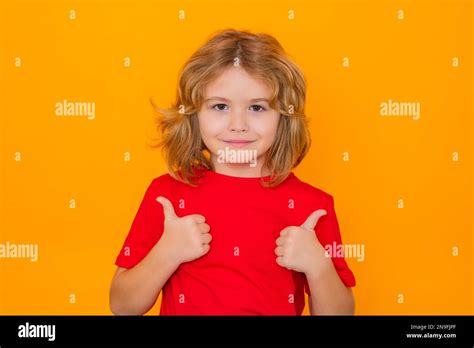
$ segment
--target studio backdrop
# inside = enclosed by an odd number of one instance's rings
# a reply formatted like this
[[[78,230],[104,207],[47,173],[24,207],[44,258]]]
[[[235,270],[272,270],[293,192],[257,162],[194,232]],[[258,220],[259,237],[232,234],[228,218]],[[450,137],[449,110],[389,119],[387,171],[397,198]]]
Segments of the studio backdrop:
[[[313,143],[307,156],[294,171],[299,178],[333,195],[347,262],[358,281],[354,289],[357,314],[473,314],[473,189],[472,185],[473,87],[472,57],[473,1],[376,1],[254,1],[6,1],[0,2],[0,169],[0,314],[109,314],[109,287],[116,268],[115,261],[149,183],[168,170],[160,152],[149,145],[157,135],[150,100],[165,108],[174,101],[179,70],[190,55],[216,31],[229,28],[273,35],[302,70],[307,81],[306,111]],[[148,315],[158,315],[161,296]]]

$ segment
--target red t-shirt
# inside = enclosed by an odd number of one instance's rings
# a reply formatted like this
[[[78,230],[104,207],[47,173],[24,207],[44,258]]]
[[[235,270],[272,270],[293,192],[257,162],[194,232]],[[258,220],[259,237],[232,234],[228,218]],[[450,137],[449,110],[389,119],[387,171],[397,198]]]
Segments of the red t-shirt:
[[[212,236],[209,252],[196,260],[181,264],[163,287],[160,315],[301,315],[305,305],[304,292],[310,293],[304,273],[289,270],[276,264],[275,241],[284,227],[301,225],[312,212],[318,209],[325,209],[328,214],[320,218],[315,228],[316,235],[323,246],[342,243],[332,195],[301,181],[292,173],[274,189],[261,187],[260,178],[246,178],[229,176],[206,170],[197,187],[192,187],[176,180],[168,174],[155,178],[148,187],[123,246],[115,262],[118,267],[131,268],[143,259],[159,239],[163,231],[164,217],[162,205],[155,198],[161,195],[169,199],[172,203],[177,216],[200,214],[205,217]],[[342,257],[333,257],[332,261],[343,283],[348,287],[355,287],[355,277]]]

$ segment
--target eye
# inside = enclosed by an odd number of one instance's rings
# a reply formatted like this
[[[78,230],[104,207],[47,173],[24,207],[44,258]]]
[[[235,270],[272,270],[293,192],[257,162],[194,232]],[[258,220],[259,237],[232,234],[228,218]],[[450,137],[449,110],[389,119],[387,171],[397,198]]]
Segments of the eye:
[[[226,104],[218,103],[220,104],[216,104],[212,106],[212,110],[213,109],[220,111],[221,111],[225,110],[221,107],[225,107],[224,108],[228,106]]]
[[[253,111],[258,112],[262,112],[266,110],[263,106],[259,105],[255,104],[257,105],[253,105],[251,106],[252,110]]]

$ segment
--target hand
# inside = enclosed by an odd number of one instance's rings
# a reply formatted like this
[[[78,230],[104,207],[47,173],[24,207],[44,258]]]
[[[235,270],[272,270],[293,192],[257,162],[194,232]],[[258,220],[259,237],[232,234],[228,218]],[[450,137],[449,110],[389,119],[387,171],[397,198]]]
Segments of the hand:
[[[275,254],[277,255],[276,262],[281,266],[291,270],[305,273],[321,271],[327,267],[330,260],[326,255],[325,250],[318,240],[314,229],[320,218],[328,213],[324,209],[320,209],[313,212],[301,226],[289,226],[285,228],[280,232],[280,236],[276,240]]]
[[[194,260],[201,257],[207,253],[210,249],[209,243],[213,240],[209,232],[211,227],[205,221],[205,217],[201,215],[197,214],[188,215],[183,217],[178,217],[175,213],[172,203],[166,197],[160,196],[156,200],[163,206],[164,218],[164,230],[162,236],[158,242],[165,256],[169,261],[176,262],[178,266],[182,263]]]

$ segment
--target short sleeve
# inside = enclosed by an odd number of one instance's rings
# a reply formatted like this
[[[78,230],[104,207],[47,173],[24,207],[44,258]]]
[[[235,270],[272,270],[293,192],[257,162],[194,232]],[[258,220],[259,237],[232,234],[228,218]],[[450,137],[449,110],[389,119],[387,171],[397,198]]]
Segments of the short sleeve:
[[[319,241],[323,247],[329,246],[334,249],[334,246],[340,246],[342,245],[342,240],[334,204],[334,198],[329,194],[328,197],[325,209],[327,213],[325,216],[321,217],[316,226],[315,231]],[[341,280],[345,285],[347,287],[354,287],[356,284],[355,278],[353,273],[348,266],[345,260],[343,253],[332,253],[331,257],[336,270]],[[310,291],[306,277],[305,278],[305,292],[310,295]],[[344,249],[341,246],[340,251]]]
[[[158,241],[163,232],[164,224],[164,219],[163,210],[161,204],[155,200],[158,194],[160,184],[158,183],[158,179],[154,179],[149,186],[146,191],[136,214],[124,243],[116,259],[115,264],[120,267],[131,268],[141,261],[149,252]]]

